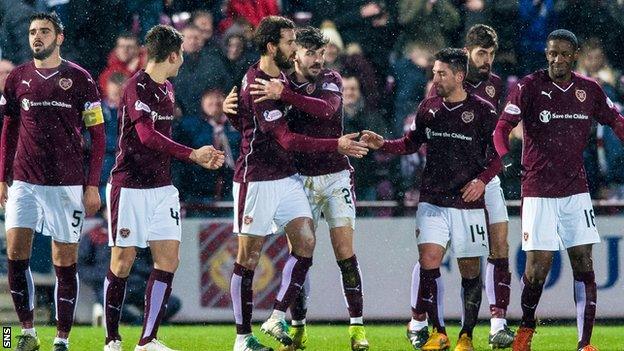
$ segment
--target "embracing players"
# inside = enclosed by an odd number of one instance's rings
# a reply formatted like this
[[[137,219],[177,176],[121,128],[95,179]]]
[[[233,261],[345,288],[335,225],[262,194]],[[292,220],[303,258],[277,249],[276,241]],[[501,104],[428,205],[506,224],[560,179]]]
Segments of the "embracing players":
[[[355,195],[353,187],[353,170],[346,156],[334,151],[333,152],[295,153],[295,159],[298,172],[302,175],[316,230],[322,214],[329,227],[331,241],[342,278],[342,287],[350,318],[349,334],[352,350],[368,350],[369,346],[364,331],[362,314],[363,310],[362,279],[358,262],[353,249],[353,236],[355,225]],[[278,99],[293,106],[287,115],[289,128],[294,132],[317,138],[338,138],[343,134],[342,107],[342,77],[334,70],[323,69],[325,48],[328,41],[319,29],[307,26],[296,31],[296,41],[295,69],[289,77],[290,84],[285,85],[278,80],[265,81],[252,85],[252,94],[263,96],[257,100]],[[309,292],[309,281],[307,281],[291,307],[292,321],[291,335],[294,341],[289,350],[304,349],[307,339],[305,321],[307,310],[306,302]]]
[[[94,214],[100,207],[98,188],[105,142],[103,117],[96,85],[88,72],[74,63],[61,59],[60,48],[64,39],[63,26],[56,14],[39,13],[31,16],[28,36],[34,59],[14,69],[8,76],[4,96],[0,101],[5,109],[0,152],[0,203],[5,209],[5,224],[7,240],[8,272],[9,288],[22,329],[16,349],[20,351],[38,350],[40,344],[35,331],[33,319],[34,299],[34,286],[29,266],[34,231],[52,237],[52,256],[56,277],[55,295],[57,330],[52,349],[56,351],[68,350],[68,338],[73,322],[79,284],[76,269],[78,245],[85,216]],[[88,169],[86,174],[82,132],[83,126],[87,128],[92,140]]]
[[[596,311],[596,286],[592,260],[592,244],[600,243],[583,163],[583,151],[586,147],[593,120],[611,126],[620,139],[624,141],[624,120],[597,82],[571,71],[578,56],[579,45],[576,36],[569,31],[560,29],[550,33],[547,39],[546,56],[549,69],[538,71],[521,79],[510,92],[494,134],[496,149],[501,157],[506,175],[519,176],[522,167],[522,248],[527,254],[526,268],[522,280],[521,306],[523,313],[521,325],[513,345],[513,351],[529,351],[536,324],[535,313],[555,251],[566,249],[570,258],[574,279],[574,299],[576,306],[578,330],[578,349],[585,351],[597,350],[590,343]],[[521,167],[514,161],[509,153],[509,132],[523,120],[523,147]]]
[[[443,288],[440,276],[440,265],[449,244],[458,262],[464,299],[464,320],[458,343],[459,350],[472,348],[472,331],[476,323],[481,296],[480,257],[489,255],[484,195],[486,184],[500,171],[500,162],[493,149],[491,135],[495,125],[497,116],[494,106],[480,98],[463,90],[463,84],[467,71],[468,58],[464,50],[447,48],[436,53],[433,71],[434,77],[433,81],[437,96],[426,99],[419,105],[415,121],[408,133],[400,139],[387,141],[373,132],[365,131],[362,140],[366,141],[370,149],[378,149],[395,154],[408,154],[416,152],[423,143],[427,143],[427,161],[422,178],[420,200],[417,212],[417,226],[416,233],[420,258],[412,273],[412,319],[408,325],[407,336],[415,350],[447,350],[450,346],[443,321]],[[433,321],[433,332],[429,334],[427,316]]]
[[[291,132],[285,117],[290,106],[282,101],[259,98],[257,102],[251,92],[251,84],[268,82],[276,78],[288,85],[288,78],[282,71],[292,67],[295,53],[295,27],[292,21],[282,17],[270,16],[262,20],[255,33],[255,42],[261,54],[260,61],[250,68],[243,79],[238,106],[238,116],[231,116],[233,123],[242,134],[241,154],[237,162],[233,189],[235,206],[234,231],[238,236],[238,253],[231,282],[231,290],[237,333],[234,350],[270,350],[265,346],[260,344],[252,334],[251,325],[253,291],[252,286],[253,277],[266,236],[273,233],[274,224],[279,228],[283,228],[291,245],[291,253],[282,273],[282,283],[276,299],[272,315],[262,326],[262,330],[288,347],[293,343],[285,317],[285,312],[299,293],[311,264],[315,242],[313,218],[301,178],[297,173],[294,152],[338,152],[345,155],[360,157],[366,154],[365,144],[351,140],[358,134],[327,138],[315,138]]]
[[[105,326],[106,330],[105,351],[121,351],[121,337],[118,330],[126,286],[126,282],[136,256],[136,249],[149,247],[154,261],[154,267],[146,284],[143,328],[135,351],[172,351],[157,339],[157,332],[171,292],[173,277],[179,263],[179,249],[181,237],[180,208],[178,190],[172,185],[170,167],[171,156],[189,162],[194,162],[205,168],[217,169],[224,163],[224,154],[210,146],[193,149],[176,143],[170,139],[175,107],[173,87],[168,79],[176,76],[183,61],[182,48],[183,36],[172,27],[159,25],[150,29],[145,38],[148,60],[146,68],[136,73],[127,83],[124,89],[118,122],[119,135],[116,160],[106,189],[109,224],[109,246],[112,246],[110,266],[104,284]]]

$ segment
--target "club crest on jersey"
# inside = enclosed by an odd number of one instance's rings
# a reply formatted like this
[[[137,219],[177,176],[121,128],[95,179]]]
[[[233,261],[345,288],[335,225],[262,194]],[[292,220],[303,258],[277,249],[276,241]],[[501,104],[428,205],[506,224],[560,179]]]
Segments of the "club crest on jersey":
[[[485,90],[488,96],[491,96],[489,97],[494,98],[496,91],[495,87],[491,85],[489,85],[485,87]]]
[[[59,81],[59,85],[62,89],[66,91],[72,87],[73,83],[73,82],[71,79],[67,78],[61,78]]]
[[[283,113],[279,110],[270,110],[272,111],[267,110],[263,112],[263,116],[266,121],[271,122],[277,120],[283,116]]]
[[[252,223],[253,222],[253,218],[250,216],[246,215],[245,217],[244,215],[243,221],[245,225],[248,225]]]
[[[474,119],[474,115],[473,111],[464,111],[461,116],[462,121],[465,123],[469,123],[473,121]]]
[[[575,95],[577,99],[581,102],[584,102],[586,99],[586,92],[583,90],[579,89],[575,91]]]
[[[306,87],[306,93],[310,95],[311,94],[315,91],[316,87],[316,85],[314,84],[308,84]]]
[[[120,230],[119,228],[119,233],[122,238],[127,238],[130,234],[131,233],[130,229],[126,228],[121,228]]]

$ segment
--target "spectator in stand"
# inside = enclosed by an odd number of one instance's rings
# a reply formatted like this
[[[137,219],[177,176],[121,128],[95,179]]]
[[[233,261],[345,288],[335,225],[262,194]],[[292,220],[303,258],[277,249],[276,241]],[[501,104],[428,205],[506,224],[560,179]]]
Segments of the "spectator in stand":
[[[520,28],[519,29],[520,39],[520,53],[519,57],[522,72],[521,75],[527,74],[546,67],[546,63],[544,59],[544,53],[547,36],[555,27],[557,20],[555,9],[555,0],[519,0]]]
[[[227,36],[224,42],[225,44],[225,55],[227,60],[229,71],[235,85],[239,85],[249,66],[250,66],[260,58],[255,52],[248,52],[244,34],[234,33]]]
[[[451,39],[455,38],[460,35],[461,25],[460,13],[451,0],[439,0],[435,1],[427,0],[398,0],[398,23],[403,26],[403,30],[397,42],[398,49],[402,49],[407,43],[416,42],[427,43],[432,51],[448,46],[452,43]]]
[[[228,72],[227,66],[223,61],[220,55],[211,54],[202,50],[204,43],[202,33],[200,29],[191,23],[183,29],[184,41],[183,45],[184,57],[184,61],[176,77],[172,79],[175,87],[176,97],[177,102],[185,116],[196,116],[200,115],[201,109],[200,103],[203,91],[217,89],[223,91],[229,91],[233,85],[233,81]]]
[[[247,21],[253,28],[257,27],[261,20],[265,17],[273,15],[280,15],[280,10],[276,0],[256,0],[252,1],[246,0],[228,0],[225,10],[226,18],[219,23],[220,32],[225,32],[237,19],[241,18]]]
[[[11,71],[15,68],[15,66],[11,61],[5,60],[0,60],[0,93],[4,92],[5,85],[7,77]]]
[[[393,68],[393,73],[395,84],[394,111],[395,121],[392,132],[397,136],[403,135],[403,122],[408,115],[415,111],[418,105],[425,98],[425,89],[427,85],[428,79],[427,73],[431,63],[432,53],[424,43],[411,43],[405,46],[405,54],[394,63]]]
[[[201,112],[196,115],[187,115],[174,127],[173,140],[190,147],[198,147],[204,145],[212,145],[217,149],[225,152],[225,161],[223,167],[216,171],[207,173],[203,168],[187,163],[174,161],[174,184],[179,189],[181,201],[190,204],[200,204],[212,201],[231,200],[231,179],[233,175],[235,161],[238,156],[240,140],[240,133],[234,129],[223,112],[222,107],[224,95],[220,90],[208,90],[201,96]]]
[[[624,182],[624,148],[610,126],[597,125],[591,136],[589,144],[584,153],[585,165],[587,172],[591,193],[596,196],[609,198],[620,197],[621,189]],[[595,79],[602,87],[607,95],[614,103],[618,103],[620,99],[616,88],[622,75],[611,67],[606,57],[603,46],[600,40],[596,38],[590,38],[583,44],[579,57],[577,70],[582,74]],[[604,185],[609,185],[610,191],[600,188]],[[606,184],[599,182],[603,179]]]
[[[104,159],[100,182],[100,189],[101,199],[105,199],[104,195],[107,182],[115,162],[116,154],[118,130],[118,108],[121,101],[123,86],[127,79],[121,72],[115,72],[108,77],[104,92],[105,94],[102,100],[102,110],[105,124],[106,144]]]
[[[207,51],[208,54],[213,54],[218,56],[222,55],[221,48],[219,44],[217,39],[215,39],[214,26],[213,18],[211,13],[203,10],[199,10],[192,13],[191,17],[189,22],[198,28],[200,31],[203,42],[204,42],[202,50]]]
[[[344,112],[343,116],[344,134],[358,132],[365,129],[372,130],[379,130],[382,135],[388,136],[388,128],[382,115],[377,111],[366,106],[365,100],[361,93],[360,83],[357,77],[352,75],[343,75],[343,104]],[[380,165],[378,161],[384,161],[383,153],[380,158],[375,154],[370,154],[360,159],[354,158],[350,158],[350,162],[355,170],[355,191],[359,200],[374,200],[378,199],[378,186],[385,179],[389,178],[390,169]]]
[[[32,52],[30,48],[27,35],[30,23],[29,17],[35,13],[35,9],[31,6],[21,0],[0,0],[0,45],[2,58],[6,59],[16,64],[20,64],[32,59]]]
[[[115,73],[121,73],[128,79],[145,66],[146,60],[146,52],[140,48],[138,38],[133,34],[129,32],[123,32],[117,37],[115,48],[109,53],[108,58],[107,66],[102,72],[99,77],[99,84],[100,92],[105,96],[107,89],[108,78]]]
[[[345,49],[341,36],[332,22],[327,21],[322,24],[321,28],[322,34],[330,40],[326,47],[325,60],[325,68],[337,70],[343,75],[347,75],[356,76],[359,82],[361,88],[361,92],[368,107],[375,109],[379,106],[380,94],[380,90],[377,85],[375,71],[372,65],[363,54],[361,48],[356,44],[351,44]]]

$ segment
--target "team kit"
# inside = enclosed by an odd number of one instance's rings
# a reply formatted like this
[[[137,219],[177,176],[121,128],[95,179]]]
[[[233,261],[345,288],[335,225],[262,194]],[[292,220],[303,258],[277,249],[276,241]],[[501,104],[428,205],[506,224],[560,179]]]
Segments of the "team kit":
[[[353,245],[356,222],[356,199],[350,158],[361,158],[374,151],[400,155],[416,153],[426,144],[426,163],[421,181],[415,231],[419,257],[411,276],[411,315],[405,335],[413,350],[449,350],[451,346],[444,323],[443,288],[440,269],[444,255],[450,250],[459,267],[462,291],[462,322],[454,351],[470,351],[484,290],[491,314],[488,341],[492,348],[529,351],[536,327],[535,315],[555,251],[567,250],[574,277],[574,302],[577,315],[579,351],[598,350],[591,343],[597,297],[591,245],[601,242],[594,219],[582,157],[594,120],[609,126],[624,141],[624,120],[598,83],[573,71],[580,47],[575,34],[561,28],[547,36],[545,68],[520,79],[503,99],[503,82],[491,70],[499,42],[493,28],[479,23],[468,30],[463,48],[444,48],[434,55],[432,88],[417,108],[415,120],[403,137],[389,141],[372,129],[344,135],[343,124],[342,78],[337,71],[324,68],[325,48],[328,42],[319,29],[310,26],[297,28],[288,18],[273,16],[263,18],[253,37],[261,57],[223,101],[223,110],[242,138],[233,181],[233,230],[239,243],[230,288],[236,334],[233,351],[274,350],[260,342],[252,332],[254,274],[267,236],[277,233],[288,238],[289,252],[272,312],[259,329],[281,343],[279,350],[315,349],[307,343],[306,317],[309,283],[306,279],[313,262],[316,230],[323,220],[328,225],[349,317],[348,335],[352,350],[370,350],[363,319],[363,277]],[[60,49],[64,39],[62,23],[55,14],[39,13],[31,17],[28,35],[33,59],[10,72],[0,106],[4,117],[0,149],[0,204],[5,208],[9,288],[22,329],[16,351],[38,350],[41,345],[34,326],[34,286],[29,262],[34,231],[52,237],[52,259],[56,276],[55,296],[57,328],[53,351],[70,350],[69,338],[78,296],[77,247],[85,217],[101,210],[98,188],[105,146],[104,121],[98,90],[90,74],[77,64],[61,58]],[[172,158],[213,170],[222,167],[226,155],[209,144],[194,150],[171,139],[176,104],[172,82],[183,62],[183,36],[171,26],[157,25],[145,36],[148,64],[126,82],[119,111],[116,158],[106,189],[106,210],[111,257],[104,285],[104,351],[123,350],[119,327],[127,280],[138,249],[149,247],[154,262],[145,293],[144,323],[135,351],[173,350],[156,337],[179,263],[181,233],[179,193],[172,184],[170,166]],[[505,318],[510,299],[508,215],[498,175],[501,171],[507,177],[522,177],[522,248],[528,256],[521,286],[522,318],[518,330],[510,329]],[[517,160],[509,153],[509,134],[521,123],[523,130],[523,155]],[[85,158],[83,133],[90,135],[90,151]],[[480,262],[487,257],[484,278]]]

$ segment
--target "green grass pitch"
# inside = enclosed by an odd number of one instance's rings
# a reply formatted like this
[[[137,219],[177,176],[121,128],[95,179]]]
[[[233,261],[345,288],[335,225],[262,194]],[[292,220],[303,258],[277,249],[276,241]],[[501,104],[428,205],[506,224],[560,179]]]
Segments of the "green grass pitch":
[[[159,338],[169,346],[178,350],[189,351],[231,351],[235,334],[234,325],[209,325],[169,325],[161,327],[159,331]],[[309,337],[307,351],[349,351],[350,348],[346,325],[313,324],[308,326]],[[533,344],[533,351],[576,351],[576,326],[539,326]],[[413,350],[405,337],[405,325],[382,324],[366,325],[367,336],[371,345],[371,350],[388,351]],[[70,340],[70,351],[94,351],[103,349],[104,332],[102,328],[79,326],[73,328]],[[594,328],[593,343],[601,351],[624,351],[624,325],[599,325]],[[132,351],[141,331],[140,327],[121,326],[121,331],[124,341],[124,350]],[[39,327],[37,330],[42,343],[41,351],[50,350],[55,331],[54,327]],[[490,350],[487,341],[488,326],[480,326],[475,331],[475,350]],[[255,324],[254,331],[262,342],[277,349],[278,343],[259,332],[259,325]],[[448,330],[451,341],[452,351],[460,328],[452,326]],[[15,335],[20,332],[20,328],[12,327],[15,348]]]

